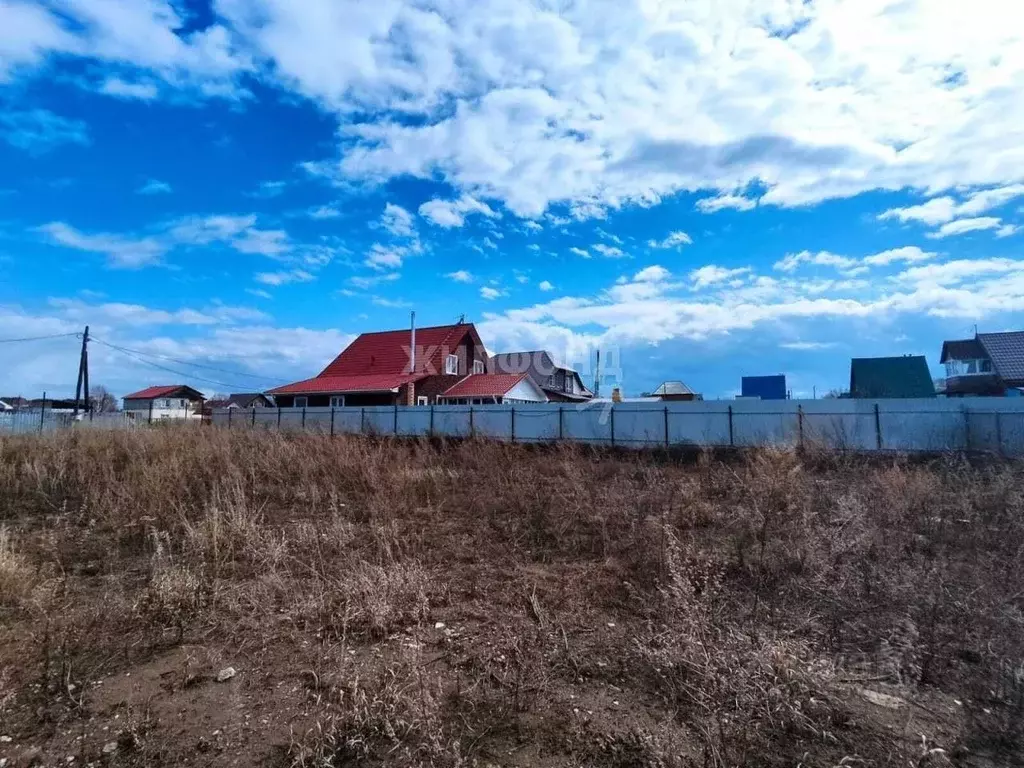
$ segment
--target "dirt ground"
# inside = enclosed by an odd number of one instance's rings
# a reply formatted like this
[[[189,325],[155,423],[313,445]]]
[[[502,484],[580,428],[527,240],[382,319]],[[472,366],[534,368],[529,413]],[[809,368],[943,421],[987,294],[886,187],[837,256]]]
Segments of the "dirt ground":
[[[0,763],[6,766],[349,766],[997,766],[1021,764],[1024,727],[1024,467],[1017,463],[944,457],[918,461],[765,451],[731,456],[609,453],[564,446],[537,448],[474,442],[435,444],[218,431],[209,428],[0,438]]]

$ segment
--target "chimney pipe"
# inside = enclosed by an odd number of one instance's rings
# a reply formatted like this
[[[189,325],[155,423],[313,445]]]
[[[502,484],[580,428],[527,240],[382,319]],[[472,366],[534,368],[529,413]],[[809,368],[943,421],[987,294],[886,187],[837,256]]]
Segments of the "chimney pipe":
[[[416,325],[415,321],[416,315],[415,311],[411,311],[411,334],[410,357],[410,374],[413,375],[416,373]]]

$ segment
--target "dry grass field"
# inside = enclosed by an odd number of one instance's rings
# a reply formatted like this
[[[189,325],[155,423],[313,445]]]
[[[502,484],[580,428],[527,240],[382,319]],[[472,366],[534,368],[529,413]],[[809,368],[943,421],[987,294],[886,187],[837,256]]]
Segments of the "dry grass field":
[[[767,450],[727,456],[611,453],[570,446],[527,447],[478,442],[438,443],[302,436],[192,428],[0,438],[0,760],[4,765],[201,766],[871,766],[1018,765],[1024,738],[1024,468],[1020,463],[859,457]]]

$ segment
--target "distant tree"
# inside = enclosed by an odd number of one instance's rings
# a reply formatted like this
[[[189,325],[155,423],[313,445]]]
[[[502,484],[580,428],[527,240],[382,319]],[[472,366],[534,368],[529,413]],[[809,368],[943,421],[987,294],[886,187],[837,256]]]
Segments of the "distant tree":
[[[116,397],[105,387],[100,385],[91,388],[90,395],[91,404],[93,412],[102,413],[114,412],[118,410],[118,402]]]
[[[834,389],[823,395],[823,399],[844,399],[849,397],[849,392],[837,389]]]

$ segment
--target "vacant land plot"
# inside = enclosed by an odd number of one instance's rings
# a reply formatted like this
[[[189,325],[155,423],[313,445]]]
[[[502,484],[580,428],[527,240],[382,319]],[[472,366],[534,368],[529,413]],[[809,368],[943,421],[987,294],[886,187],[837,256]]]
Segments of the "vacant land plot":
[[[187,429],[0,439],[0,758],[15,764],[345,766],[992,766],[1018,763],[1024,734],[1024,466],[1012,462],[971,466],[956,456],[925,463],[763,451],[719,458],[600,453],[566,446],[543,449],[475,442],[441,444]]]

